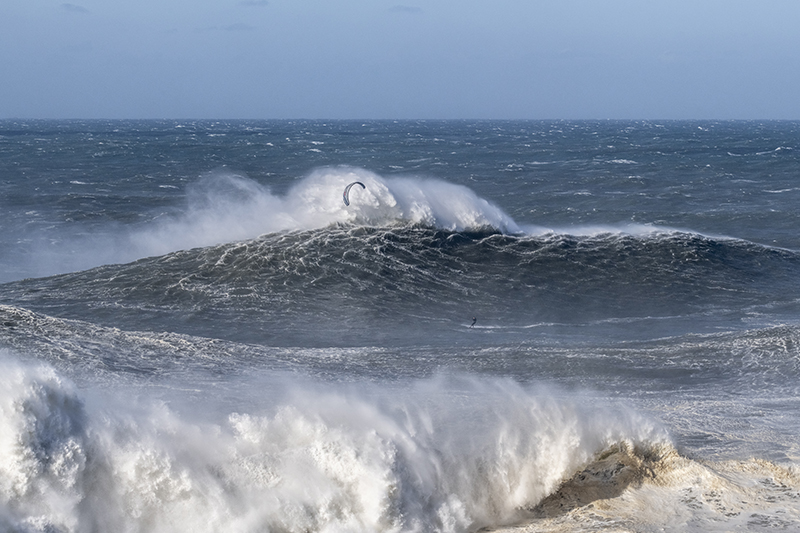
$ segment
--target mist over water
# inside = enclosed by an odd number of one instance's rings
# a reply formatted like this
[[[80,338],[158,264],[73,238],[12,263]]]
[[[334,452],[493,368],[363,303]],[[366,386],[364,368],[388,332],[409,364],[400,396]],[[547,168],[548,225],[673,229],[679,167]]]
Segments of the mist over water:
[[[20,277],[47,275],[89,268],[109,263],[121,263],[182,250],[256,238],[262,234],[318,229],[337,224],[384,226],[415,224],[456,231],[489,229],[495,231],[516,233],[521,231],[514,221],[501,210],[466,187],[438,180],[418,178],[383,178],[362,168],[332,167],[313,171],[290,188],[284,196],[272,194],[270,189],[245,176],[226,169],[218,169],[208,173],[187,187],[185,204],[179,209],[132,228],[118,225],[90,230],[76,236],[59,237],[48,247],[35,235],[30,255],[21,259],[31,273],[15,274]],[[352,191],[354,199],[350,207],[343,204],[341,191],[352,181],[364,182],[368,187]]]
[[[527,524],[540,531],[741,531],[798,528],[800,351],[800,249],[796,178],[800,140],[796,123],[500,122],[341,122],[1,121],[0,126],[0,229],[0,529],[11,531],[420,531],[465,532]],[[341,193],[354,180],[366,186],[351,189],[348,207]]]
[[[284,197],[274,196],[268,189],[245,177],[223,171],[216,171],[204,177],[189,189],[187,211],[174,219],[156,223],[154,228],[147,228],[131,238],[148,255],[160,255],[173,251],[249,239],[268,233],[318,229],[337,224],[351,224],[369,226],[390,226],[400,224],[416,224],[454,231],[476,230],[485,228],[503,232],[518,232],[519,228],[510,217],[466,187],[437,180],[414,178],[383,178],[364,169],[341,167],[316,170],[291,187]],[[354,181],[365,183],[366,189],[353,188],[351,205],[344,205],[341,194],[345,186]]]

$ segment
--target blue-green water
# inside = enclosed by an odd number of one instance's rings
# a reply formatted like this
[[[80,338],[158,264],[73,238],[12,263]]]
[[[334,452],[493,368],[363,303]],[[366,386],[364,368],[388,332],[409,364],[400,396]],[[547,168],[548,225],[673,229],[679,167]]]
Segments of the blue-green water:
[[[224,531],[465,531],[532,520],[541,530],[601,530],[609,519],[625,530],[746,530],[799,524],[797,465],[800,287],[800,124],[795,122],[141,121],[0,121],[0,299],[4,457],[0,470],[0,525],[16,531],[172,530]],[[607,473],[614,487],[603,519],[584,504],[573,513],[542,515],[546,499],[564,496],[574,475],[611,447],[623,445],[639,462],[644,486],[621,482],[613,465]],[[652,496],[655,485],[671,515],[626,513]],[[364,183],[344,205],[341,192],[352,180]],[[578,487],[580,502],[596,492]]]

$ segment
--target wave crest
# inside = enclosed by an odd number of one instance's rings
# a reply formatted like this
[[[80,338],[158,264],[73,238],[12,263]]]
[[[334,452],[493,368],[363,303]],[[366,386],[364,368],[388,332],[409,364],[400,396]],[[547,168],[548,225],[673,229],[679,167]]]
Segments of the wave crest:
[[[159,255],[178,250],[249,239],[264,234],[286,231],[319,229],[335,224],[354,224],[374,227],[398,224],[417,224],[444,230],[461,231],[490,228],[496,231],[514,233],[521,230],[511,217],[467,187],[433,179],[409,178],[387,178],[363,169],[351,167],[329,167],[318,169],[299,181],[283,196],[274,195],[269,189],[245,177],[226,170],[215,171],[207,175],[189,190],[187,210],[180,215],[160,222],[133,235],[132,239],[139,256]],[[357,188],[351,191],[351,203],[348,207],[342,200],[342,192],[347,184],[357,180],[365,184],[365,189]]]

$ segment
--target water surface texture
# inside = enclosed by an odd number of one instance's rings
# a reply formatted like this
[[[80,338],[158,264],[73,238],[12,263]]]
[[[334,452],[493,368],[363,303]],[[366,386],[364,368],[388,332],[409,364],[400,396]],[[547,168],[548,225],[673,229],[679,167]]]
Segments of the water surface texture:
[[[26,121],[0,120],[0,487],[0,529],[11,531],[460,532],[505,528],[526,531],[751,531],[800,528],[800,122],[220,121]],[[366,186],[352,188],[347,206],[341,192],[354,180]]]

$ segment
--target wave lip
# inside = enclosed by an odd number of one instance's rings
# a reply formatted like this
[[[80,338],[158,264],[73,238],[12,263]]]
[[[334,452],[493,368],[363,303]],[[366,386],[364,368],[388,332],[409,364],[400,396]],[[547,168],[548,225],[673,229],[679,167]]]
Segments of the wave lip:
[[[757,459],[703,463],[682,456],[670,444],[655,444],[642,447],[623,442],[602,452],[531,510],[531,518],[521,526],[496,529],[494,533],[512,533],[534,531],[615,531],[746,531],[768,529],[795,530],[800,522],[800,508],[797,501],[800,478],[796,467],[787,467]]]

